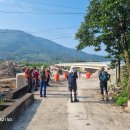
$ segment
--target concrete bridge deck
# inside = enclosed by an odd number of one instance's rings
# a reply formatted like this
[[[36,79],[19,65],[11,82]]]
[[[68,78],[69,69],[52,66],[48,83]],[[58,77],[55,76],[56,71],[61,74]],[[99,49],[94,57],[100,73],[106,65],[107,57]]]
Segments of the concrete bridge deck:
[[[56,66],[65,67],[71,67],[71,66],[84,69],[87,68],[93,69],[97,69],[97,70],[101,68],[99,67],[105,67],[103,68],[108,69],[109,68],[109,64],[111,63],[105,62],[84,62],[82,63],[62,63],[56,64]]]

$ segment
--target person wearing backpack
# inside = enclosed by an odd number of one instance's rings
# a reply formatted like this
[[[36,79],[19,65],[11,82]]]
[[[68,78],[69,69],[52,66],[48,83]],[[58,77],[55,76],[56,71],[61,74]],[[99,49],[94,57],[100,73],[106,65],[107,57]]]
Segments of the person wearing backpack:
[[[78,102],[79,100],[77,98],[77,92],[76,94],[77,90],[77,84],[76,79],[78,78],[77,73],[75,70],[75,68],[71,68],[69,73],[67,77],[68,82],[68,86],[70,93],[70,102],[72,103],[73,102],[72,91],[74,92],[74,102]]]
[[[42,93],[43,87],[44,85],[44,97],[46,97],[46,85],[47,81],[46,72],[44,66],[41,67],[40,76],[40,97],[43,97]]]
[[[107,82],[110,78],[110,74],[109,74],[105,71],[104,67],[101,67],[101,71],[100,69],[99,73],[100,87],[101,90],[102,100],[104,100],[104,90],[105,88],[106,97],[106,101],[109,101],[108,94],[107,86]]]
[[[47,79],[47,86],[51,86],[49,84],[51,74],[52,74],[50,70],[50,66],[46,71]]]
[[[25,72],[25,76],[27,79],[27,85],[28,83],[27,88],[27,92],[31,93],[32,89],[32,69],[26,68]]]

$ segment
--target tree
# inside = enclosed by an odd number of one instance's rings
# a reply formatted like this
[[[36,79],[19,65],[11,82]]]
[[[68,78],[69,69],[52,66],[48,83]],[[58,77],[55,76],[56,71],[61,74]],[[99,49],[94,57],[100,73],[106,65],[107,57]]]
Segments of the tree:
[[[88,46],[94,46],[97,51],[101,50],[101,44],[104,43],[106,47],[106,51],[108,52],[110,57],[121,58],[119,57],[124,57],[125,63],[126,61],[127,70],[129,75],[128,88],[128,97],[130,101],[130,0],[92,0],[88,8],[86,16],[84,18],[84,22],[82,22],[80,27],[77,33],[76,34],[76,39],[80,40],[79,41],[79,45],[76,48],[80,50]]]

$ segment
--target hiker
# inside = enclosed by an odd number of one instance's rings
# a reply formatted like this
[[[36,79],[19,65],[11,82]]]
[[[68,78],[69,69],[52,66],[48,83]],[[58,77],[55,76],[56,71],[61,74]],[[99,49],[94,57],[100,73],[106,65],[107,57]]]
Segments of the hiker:
[[[40,97],[43,97],[42,93],[43,87],[44,85],[44,97],[46,97],[46,87],[47,79],[45,70],[44,66],[41,66],[40,77]]]
[[[50,66],[46,71],[47,79],[47,86],[51,86],[49,84],[51,72],[50,70]]]
[[[99,74],[100,86],[101,92],[101,96],[103,97],[101,97],[104,102],[104,90],[105,88],[106,100],[107,101],[109,101],[108,94],[107,86],[107,82],[110,78],[110,74],[109,74],[105,71],[104,67],[101,67],[101,71],[100,69]]]
[[[34,91],[38,91],[39,83],[39,73],[36,67],[33,67],[33,83]]]
[[[28,82],[27,88],[27,92],[31,93],[32,87],[32,69],[26,68],[25,72],[25,76],[27,79],[27,84]]]
[[[79,100],[77,98],[77,92],[76,94],[77,90],[77,86],[76,79],[78,78],[77,73],[75,70],[76,69],[72,67],[70,70],[70,71],[67,77],[68,81],[68,86],[70,93],[70,102],[72,103],[73,102],[72,91],[74,92],[74,102],[78,102]]]

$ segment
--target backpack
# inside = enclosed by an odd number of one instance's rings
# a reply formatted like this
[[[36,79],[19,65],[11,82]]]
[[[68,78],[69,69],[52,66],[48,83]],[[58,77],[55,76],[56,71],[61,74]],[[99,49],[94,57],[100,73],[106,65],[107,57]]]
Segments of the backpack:
[[[100,71],[99,78],[100,80],[106,82],[110,79],[110,76],[107,72],[103,71],[101,73]]]
[[[45,80],[46,79],[45,72],[46,71],[42,71],[41,70],[40,75],[41,80]]]
[[[26,69],[25,72],[25,77],[28,78],[30,77],[30,73],[29,75],[30,69]]]
[[[68,81],[69,85],[73,85],[71,86],[76,85],[76,77],[74,73],[69,73],[68,77]]]

